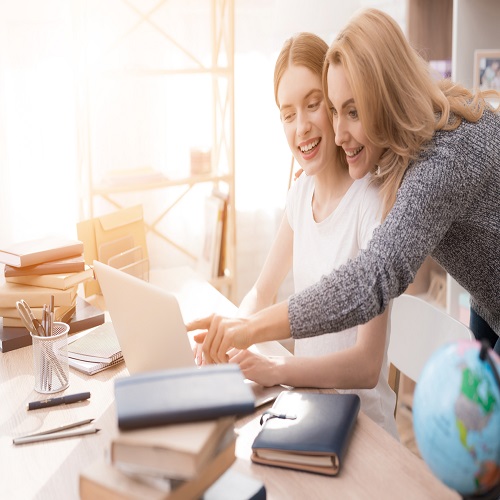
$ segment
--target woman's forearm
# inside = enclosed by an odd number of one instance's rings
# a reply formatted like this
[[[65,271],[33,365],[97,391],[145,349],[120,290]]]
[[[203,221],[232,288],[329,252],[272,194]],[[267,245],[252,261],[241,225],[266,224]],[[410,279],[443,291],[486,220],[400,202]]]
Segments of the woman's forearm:
[[[290,326],[288,318],[288,302],[285,301],[271,306],[256,313],[249,317],[248,326],[252,344],[257,343],[274,340],[280,340],[290,338]]]
[[[307,387],[349,389],[370,389],[376,386],[380,370],[380,363],[368,360],[362,360],[361,353],[355,348],[319,357],[287,357],[276,367],[278,383],[295,387]]]
[[[305,338],[329,332],[336,332],[365,323],[385,310],[391,299],[401,294],[413,280],[422,263],[441,240],[461,209],[462,199],[460,185],[456,179],[461,169],[452,169],[450,165],[422,162],[409,168],[398,193],[397,201],[380,227],[375,230],[366,250],[362,250],[357,257],[325,276],[318,282],[289,298],[289,317],[292,338]]]
[[[268,294],[267,296],[262,293],[254,286],[247,294],[243,299],[238,309],[238,317],[247,317],[259,311],[271,306],[273,303],[273,296]]]

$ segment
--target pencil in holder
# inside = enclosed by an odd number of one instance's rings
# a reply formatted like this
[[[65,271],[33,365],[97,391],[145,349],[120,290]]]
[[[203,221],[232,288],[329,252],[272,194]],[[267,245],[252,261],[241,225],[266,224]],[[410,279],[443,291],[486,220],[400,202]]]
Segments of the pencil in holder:
[[[67,340],[69,327],[66,323],[58,322],[54,322],[51,336],[39,336],[31,334],[32,338],[35,385],[35,390],[40,393],[49,394],[61,391],[68,387],[69,383],[69,371],[67,353]]]

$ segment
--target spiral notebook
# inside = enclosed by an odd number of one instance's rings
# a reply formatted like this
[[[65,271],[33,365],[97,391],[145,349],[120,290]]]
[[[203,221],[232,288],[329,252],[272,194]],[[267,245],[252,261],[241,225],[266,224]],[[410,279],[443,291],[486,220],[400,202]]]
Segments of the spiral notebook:
[[[72,338],[68,340],[68,358],[72,358],[77,360],[98,363],[110,364],[119,361],[122,357],[122,351],[113,327],[112,323],[106,322],[81,336],[77,338]]]
[[[72,358],[68,358],[68,362],[69,366],[75,369],[88,375],[93,375],[124,361],[123,357],[121,357],[110,363],[93,362],[85,361],[80,360]]]

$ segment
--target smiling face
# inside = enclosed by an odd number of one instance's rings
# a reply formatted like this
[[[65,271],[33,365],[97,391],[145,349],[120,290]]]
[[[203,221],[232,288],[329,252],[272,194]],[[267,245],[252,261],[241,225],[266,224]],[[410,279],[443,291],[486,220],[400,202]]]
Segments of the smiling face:
[[[294,156],[307,175],[316,175],[328,167],[331,168],[332,160],[335,156],[335,148],[334,133],[328,116],[327,107],[322,91],[321,76],[314,73],[306,67],[291,64],[284,72],[279,84],[277,95],[280,110],[280,114],[288,144]]]
[[[354,179],[361,179],[369,172],[373,172],[376,168],[378,161],[384,150],[369,141],[359,118],[356,105],[350,85],[346,77],[345,70],[341,64],[331,64],[328,69],[327,75],[328,97],[332,107],[333,124],[336,142],[345,152],[349,168],[349,174]]]

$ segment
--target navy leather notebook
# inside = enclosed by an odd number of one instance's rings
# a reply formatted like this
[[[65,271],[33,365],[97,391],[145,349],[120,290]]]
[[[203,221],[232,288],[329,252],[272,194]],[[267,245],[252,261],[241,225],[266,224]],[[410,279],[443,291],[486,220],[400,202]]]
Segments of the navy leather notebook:
[[[278,397],[270,410],[262,414],[262,427],[252,446],[252,461],[257,463],[330,475],[338,474],[354,429],[360,406],[359,396],[354,394],[338,394],[304,393],[292,391],[283,391]]]
[[[119,428],[124,430],[149,427],[167,424],[206,420],[228,415],[243,415],[253,412],[255,408],[253,392],[246,382],[237,364],[227,364],[223,365],[207,365],[200,368],[194,367],[157,371],[139,374],[115,380],[115,399]]]

